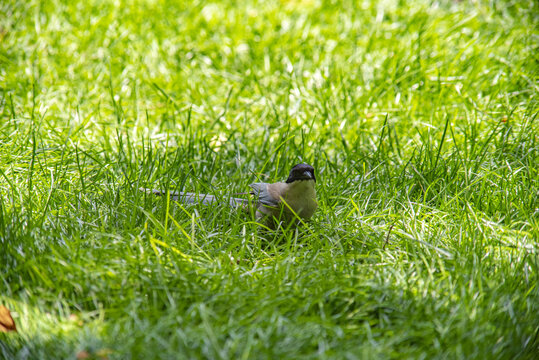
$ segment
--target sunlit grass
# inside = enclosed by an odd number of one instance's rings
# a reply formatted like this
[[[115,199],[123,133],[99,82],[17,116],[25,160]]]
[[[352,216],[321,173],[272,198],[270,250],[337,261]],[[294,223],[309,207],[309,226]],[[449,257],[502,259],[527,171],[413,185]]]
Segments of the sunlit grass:
[[[0,7],[0,61],[0,302],[11,310],[19,332],[0,334],[0,358],[73,358],[82,353],[95,358],[532,358],[539,349],[538,242],[539,237],[538,102],[538,8],[534,2],[349,2],[289,1],[189,3],[167,1],[125,2],[10,1]],[[224,207],[178,204],[140,192],[140,186],[218,194],[245,192],[251,182],[285,180],[291,165],[306,161],[316,168],[319,209],[308,226],[274,233],[262,232],[252,218]]]

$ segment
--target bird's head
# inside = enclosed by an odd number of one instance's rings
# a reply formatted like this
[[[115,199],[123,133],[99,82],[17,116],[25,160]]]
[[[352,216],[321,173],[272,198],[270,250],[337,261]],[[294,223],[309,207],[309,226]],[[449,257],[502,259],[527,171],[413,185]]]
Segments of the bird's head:
[[[308,164],[302,163],[294,166],[291,170],[288,178],[285,183],[291,183],[295,181],[308,180],[312,180],[316,182],[316,178],[314,172],[314,168]]]

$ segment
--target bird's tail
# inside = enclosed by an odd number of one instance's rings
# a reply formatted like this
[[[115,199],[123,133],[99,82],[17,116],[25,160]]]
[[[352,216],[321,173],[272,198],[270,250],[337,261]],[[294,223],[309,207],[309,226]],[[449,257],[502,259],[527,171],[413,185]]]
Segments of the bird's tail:
[[[186,192],[170,192],[170,198],[175,201],[186,203],[200,203],[205,205],[215,203],[228,203],[228,205],[232,207],[236,207],[246,205],[250,202],[246,199],[238,198],[217,197],[214,195],[200,193]],[[142,191],[148,193],[152,193],[158,196],[162,196],[166,195],[166,192],[154,189],[140,188],[138,189]]]

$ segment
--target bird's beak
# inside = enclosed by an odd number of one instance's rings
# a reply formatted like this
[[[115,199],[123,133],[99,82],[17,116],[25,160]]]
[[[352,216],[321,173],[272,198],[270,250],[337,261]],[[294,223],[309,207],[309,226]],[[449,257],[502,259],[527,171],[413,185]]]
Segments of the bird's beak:
[[[304,175],[310,179],[312,179],[312,176],[310,172],[308,171],[304,171],[303,175]]]

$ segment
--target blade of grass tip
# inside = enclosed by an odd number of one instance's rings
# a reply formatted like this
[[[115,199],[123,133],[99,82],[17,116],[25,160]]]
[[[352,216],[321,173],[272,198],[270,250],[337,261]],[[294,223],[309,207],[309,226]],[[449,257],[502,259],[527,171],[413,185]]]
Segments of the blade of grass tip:
[[[30,222],[33,205],[33,175],[35,159],[36,151],[36,143],[35,130],[33,126],[32,127],[32,155],[28,171],[28,202],[27,204],[29,208],[29,217],[28,221]]]
[[[76,157],[77,167],[79,171],[79,175],[82,189],[83,194],[84,193],[86,193],[86,188],[84,178],[83,170],[81,166],[79,154],[79,149],[77,144],[75,147],[75,151]]]
[[[31,117],[32,123],[35,119],[35,115],[36,101],[36,93],[35,82],[35,78],[34,81],[32,83],[32,104]]]
[[[496,134],[499,126],[502,122],[500,120],[496,125],[492,131],[490,135],[479,151],[480,155],[479,161],[476,162],[474,168],[473,172],[476,173],[480,165],[485,157],[487,153],[486,149],[488,145]]]
[[[166,196],[166,211],[165,218],[164,233],[165,237],[167,235],[168,227],[168,222],[170,206],[170,192],[167,187]]]
[[[157,83],[153,82],[151,82],[151,84],[166,100],[171,102],[172,104],[177,105],[177,101],[164,91]]]
[[[376,153],[377,158],[379,159],[381,148],[385,133],[385,129],[387,125],[388,118],[388,114],[386,112],[386,114],[382,128],[382,129],[380,137],[379,142]]]
[[[5,237],[5,231],[6,227],[5,222],[5,207],[3,199],[3,197],[0,197],[0,237]]]
[[[133,163],[133,153],[135,152],[134,147],[131,141],[131,138],[126,128],[125,133],[126,142],[127,152],[127,158],[128,160],[126,165],[130,167]]]
[[[389,146],[391,150],[394,150],[393,140],[391,135],[392,131],[392,128],[390,124],[387,124],[387,134]]]
[[[127,167],[131,162],[129,161],[124,148],[123,135],[118,127],[116,129],[117,140],[118,146],[118,160],[117,160],[121,166],[119,166],[120,171],[121,171],[125,178],[127,183],[129,184],[133,183],[130,178]]]
[[[141,159],[137,162],[139,169],[139,174],[137,180],[137,188],[139,184],[140,186],[140,182],[143,178],[142,174],[144,173],[144,169],[150,169],[151,167],[151,162],[150,162],[146,160],[151,160],[150,156],[147,153],[145,135],[141,136],[141,149],[142,155]]]
[[[405,165],[402,169],[400,173],[397,178],[400,179],[401,183],[404,183],[405,179],[405,172],[408,167],[411,163],[414,158],[416,150],[415,148],[414,148],[411,155],[409,159]]]
[[[400,161],[402,161],[402,157],[401,148],[398,135],[396,131],[396,129],[394,125],[393,128],[394,136],[395,140],[395,144],[399,158]]]
[[[57,174],[60,172],[62,173],[57,176],[58,181],[60,179],[65,179],[67,173],[69,168],[64,161],[69,140],[70,140],[72,131],[72,127],[70,126],[68,130],[68,134],[66,135],[65,140],[62,147],[62,151],[60,157],[60,161],[55,163],[55,168],[54,172]],[[60,171],[58,169],[60,166]]]
[[[11,119],[9,120],[14,120],[16,115],[15,113],[15,109],[14,107],[12,94],[9,95],[10,101],[10,105]]]
[[[40,227],[42,226],[45,220],[46,216],[48,212],[48,208],[51,200],[55,185],[53,173],[51,171],[51,180],[50,187],[45,205],[44,205],[40,221],[39,220]]]
[[[440,140],[440,144],[439,145],[437,154],[434,165],[432,169],[432,172],[436,173],[436,169],[438,162],[443,146],[449,123],[449,115],[446,115],[446,120],[444,130],[442,136]]]
[[[346,155],[346,158],[348,158],[350,153],[349,148],[349,147],[342,131],[342,129],[339,129],[340,136],[341,138],[341,142],[345,151]]]
[[[451,135],[453,141],[454,147],[456,150],[458,162],[460,164],[464,167],[464,173],[465,183],[467,187],[469,181],[468,176],[467,166],[461,154],[461,150],[459,146],[458,145],[452,126],[448,129],[450,129]],[[461,166],[455,166],[453,172],[455,174],[457,173],[460,167]]]
[[[181,173],[182,169],[181,166],[176,166],[176,164],[180,164],[181,163],[180,156],[180,150],[179,152],[178,150],[174,152],[174,158],[172,162],[170,167],[171,171],[170,178],[177,179],[175,180],[181,179]],[[173,191],[176,192],[180,191],[183,187],[183,185],[180,186],[180,183],[176,181],[174,186]]]

